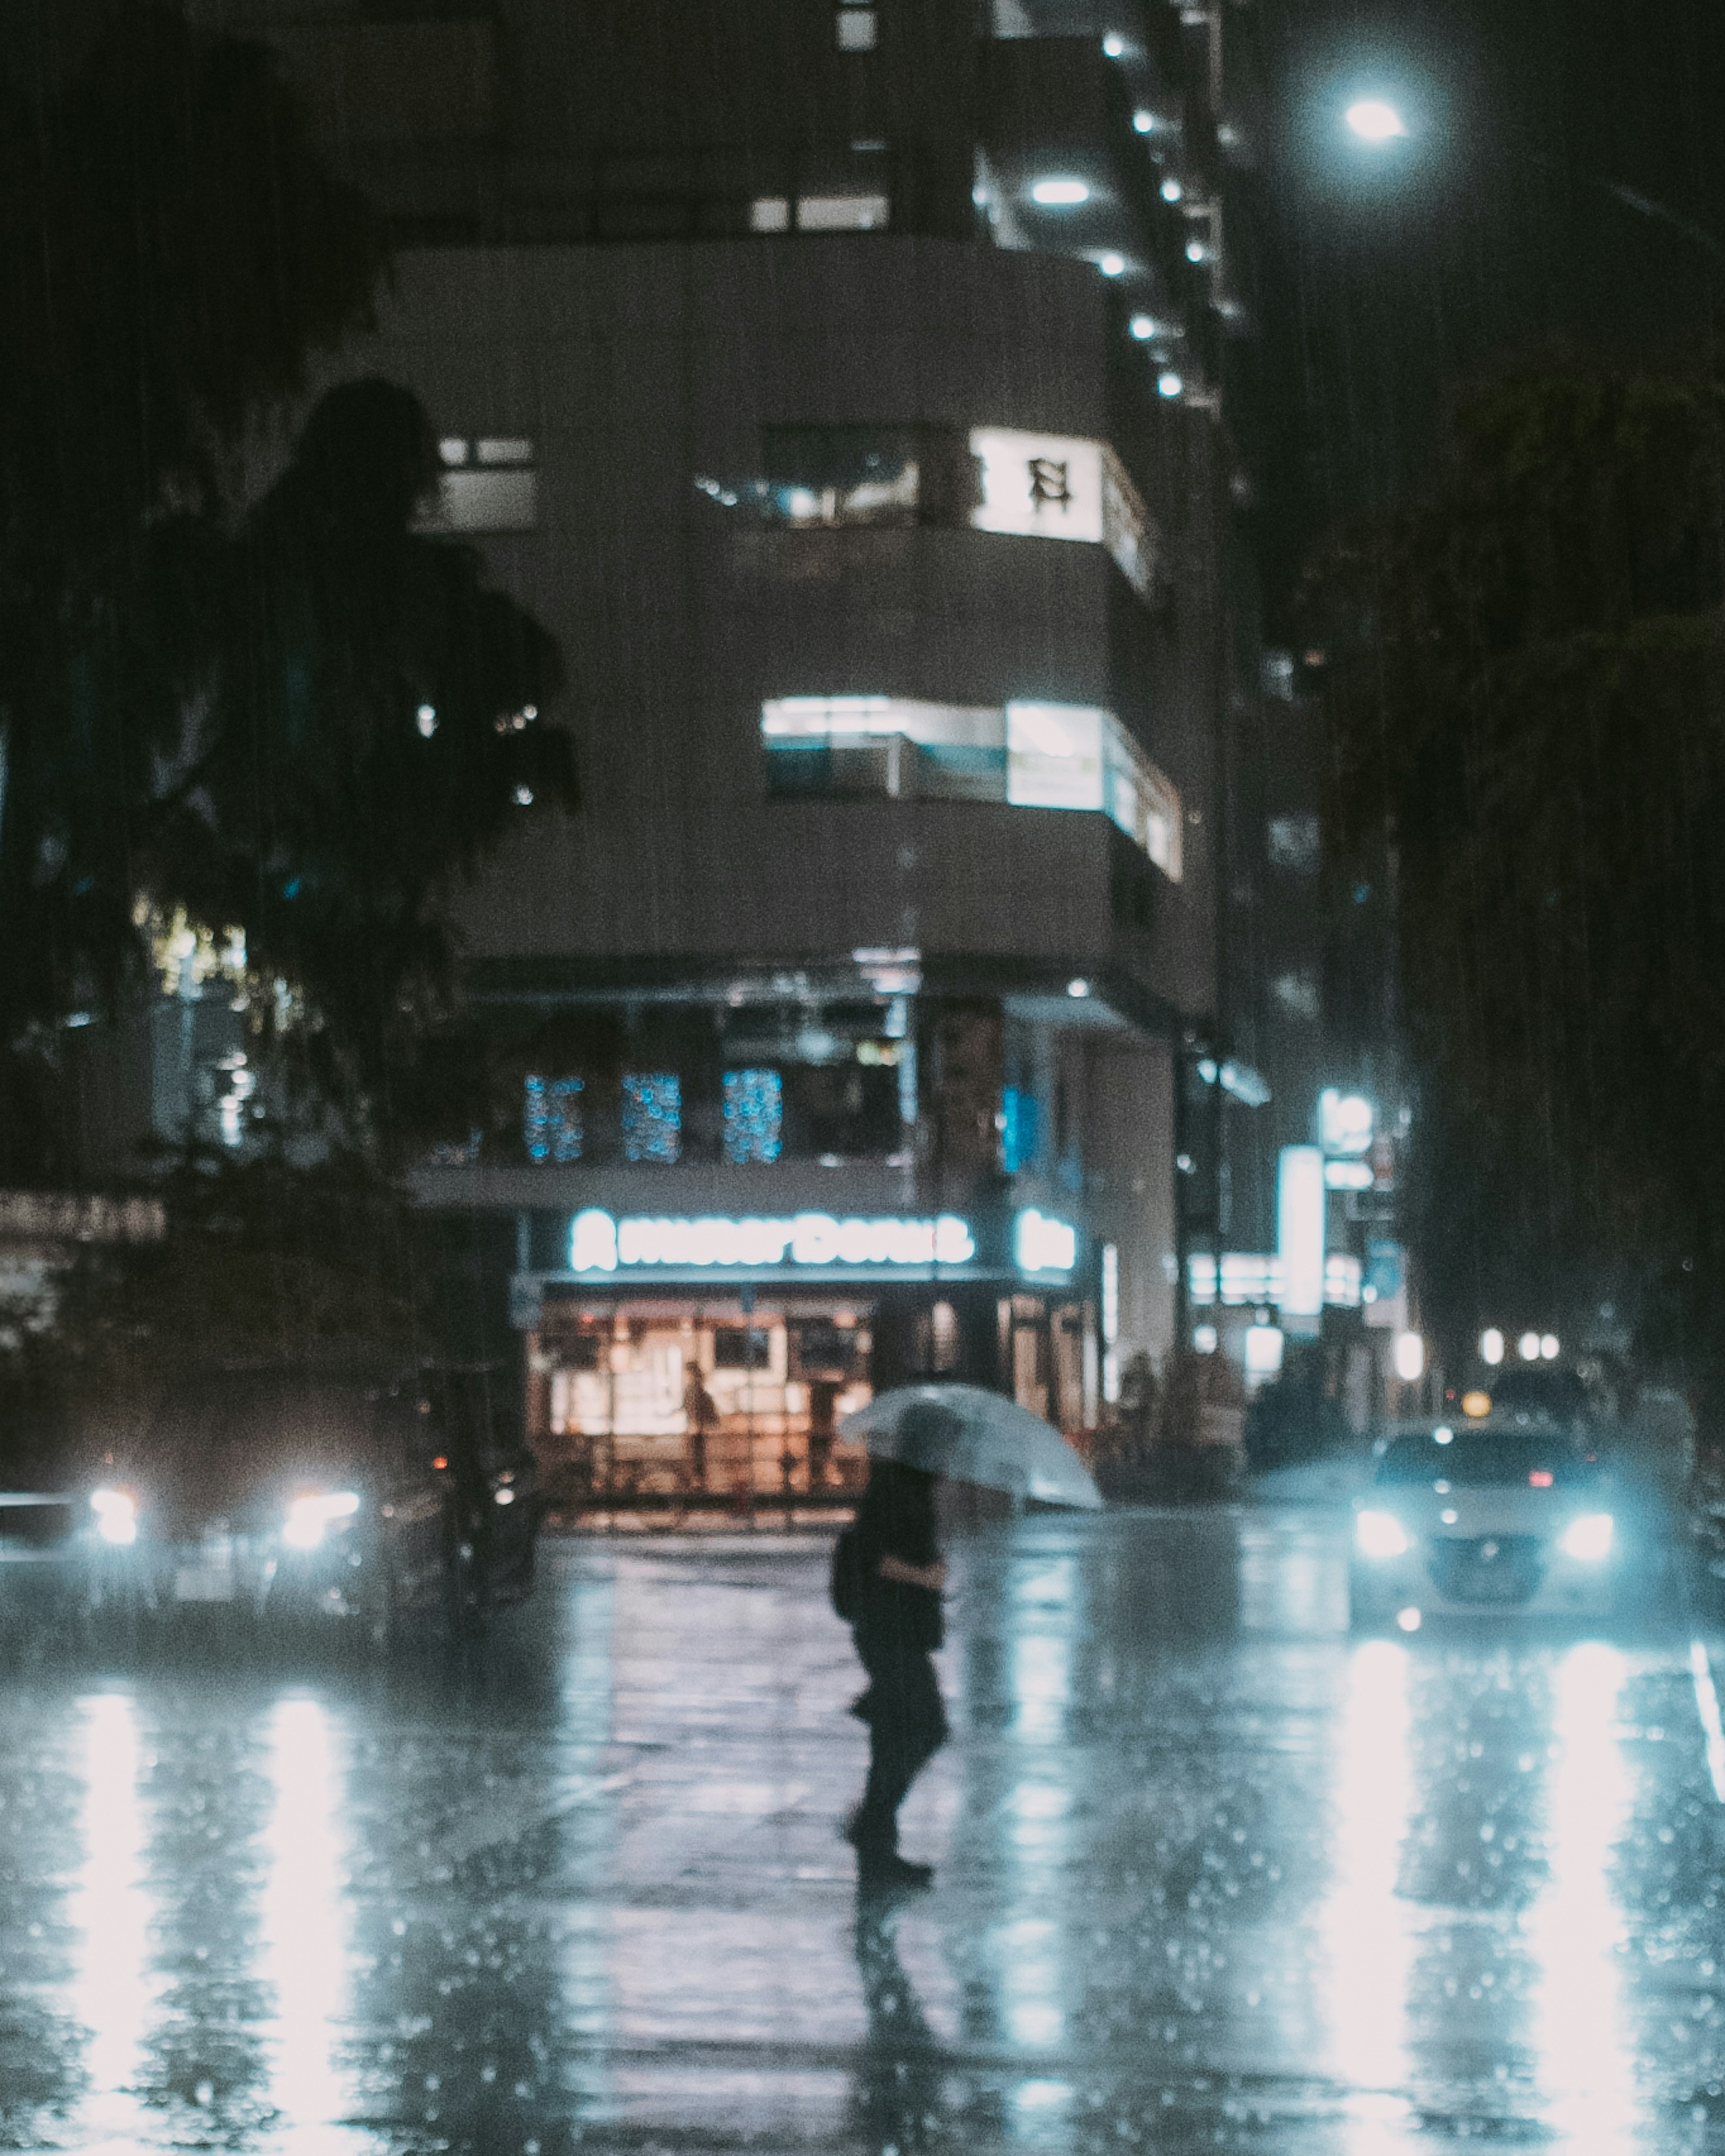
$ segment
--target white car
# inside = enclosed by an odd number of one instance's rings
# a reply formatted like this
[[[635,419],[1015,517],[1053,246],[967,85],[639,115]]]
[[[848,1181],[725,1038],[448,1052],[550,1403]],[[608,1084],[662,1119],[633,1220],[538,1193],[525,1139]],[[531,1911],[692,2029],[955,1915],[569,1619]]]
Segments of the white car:
[[[1402,1430],[1378,1441],[1373,1482],[1355,1506],[1349,1577],[1352,1619],[1358,1628],[1393,1622],[1411,1631],[1426,1614],[1515,1614],[1607,1615],[1616,1607],[1622,1554],[1608,1485],[1595,1461],[1561,1429],[1487,1423],[1438,1423]]]

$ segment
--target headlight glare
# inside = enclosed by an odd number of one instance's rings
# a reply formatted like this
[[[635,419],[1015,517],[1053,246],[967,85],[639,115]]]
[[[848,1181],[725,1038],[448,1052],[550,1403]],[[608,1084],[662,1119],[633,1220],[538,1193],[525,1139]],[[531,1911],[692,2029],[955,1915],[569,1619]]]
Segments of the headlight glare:
[[[135,1543],[137,1532],[136,1501],[129,1492],[104,1486],[92,1492],[90,1502],[96,1517],[97,1532],[105,1541],[117,1547]]]
[[[305,1493],[293,1499],[290,1504],[282,1538],[291,1548],[305,1551],[320,1545],[328,1527],[355,1515],[361,1502],[357,1493],[347,1491]]]
[[[1607,1513],[1597,1513],[1577,1517],[1564,1532],[1560,1546],[1563,1553],[1570,1558],[1584,1562],[1601,1562],[1611,1556],[1615,1538],[1614,1517]]]
[[[1375,1510],[1362,1510],[1355,1517],[1355,1543],[1362,1556],[1382,1561],[1404,1554],[1409,1548],[1409,1538],[1399,1521],[1390,1512]]]

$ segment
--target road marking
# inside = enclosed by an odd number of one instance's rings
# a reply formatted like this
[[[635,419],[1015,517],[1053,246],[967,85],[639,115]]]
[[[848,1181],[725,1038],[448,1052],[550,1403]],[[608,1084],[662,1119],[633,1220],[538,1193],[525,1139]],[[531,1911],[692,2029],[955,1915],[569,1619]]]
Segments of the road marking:
[[[1722,1726],[1719,1702],[1705,1646],[1699,1636],[1691,1639],[1690,1660],[1698,1712],[1705,1736],[1707,1763],[1716,1798],[1725,1804],[1725,1729]]]

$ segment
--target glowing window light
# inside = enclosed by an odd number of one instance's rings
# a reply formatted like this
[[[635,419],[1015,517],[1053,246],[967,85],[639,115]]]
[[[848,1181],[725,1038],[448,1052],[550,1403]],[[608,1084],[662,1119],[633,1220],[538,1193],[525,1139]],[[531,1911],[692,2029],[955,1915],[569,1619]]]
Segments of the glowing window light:
[[[583,1158],[583,1131],[580,1098],[584,1081],[574,1075],[548,1080],[533,1073],[523,1078],[521,1130],[523,1149],[534,1164],[572,1163]]]
[[[626,1074],[622,1080],[622,1131],[625,1158],[631,1163],[675,1163],[680,1158],[681,1150],[681,1105],[680,1077],[674,1073]]]
[[[1284,1335],[1280,1327],[1255,1324],[1246,1330],[1244,1345],[1245,1369],[1249,1381],[1265,1382],[1279,1375],[1283,1361]]]
[[[723,1149],[727,1163],[740,1165],[771,1163],[781,1157],[784,1091],[780,1073],[773,1069],[749,1069],[723,1073]]]
[[[1489,1327],[1481,1333],[1479,1344],[1480,1358],[1487,1365],[1495,1368],[1502,1363],[1505,1351],[1505,1340],[1502,1331],[1496,1327]]]
[[[1030,191],[1032,201],[1041,208],[1060,208],[1081,206],[1090,199],[1091,191],[1088,183],[1081,179],[1068,177],[1048,177],[1034,182]]]
[[[1538,1359],[1540,1352],[1540,1335],[1530,1331],[1522,1334],[1518,1342],[1518,1352],[1522,1359],[1530,1363]]]
[[[1396,1336],[1394,1348],[1394,1361],[1397,1377],[1405,1383],[1415,1383],[1423,1376],[1425,1366],[1425,1349],[1422,1336],[1412,1332],[1402,1332]]]
[[[1560,1351],[1560,1343],[1557,1336],[1548,1333],[1541,1337],[1539,1343],[1540,1358],[1549,1361],[1557,1359]]]

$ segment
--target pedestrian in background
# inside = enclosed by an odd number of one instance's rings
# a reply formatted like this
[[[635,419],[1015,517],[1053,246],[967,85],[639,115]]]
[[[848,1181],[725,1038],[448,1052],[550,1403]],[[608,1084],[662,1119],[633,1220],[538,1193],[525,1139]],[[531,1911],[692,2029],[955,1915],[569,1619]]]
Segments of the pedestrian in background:
[[[917,1774],[947,1738],[948,1727],[931,1656],[944,1639],[942,1594],[947,1576],[936,1535],[937,1474],[893,1460],[876,1460],[853,1524],[841,1537],[834,1555],[833,1599],[838,1612],[852,1627],[856,1649],[870,1682],[852,1710],[870,1729],[870,1758],[865,1793],[845,1830],[858,1856],[859,1885],[865,1890],[927,1887],[932,1881],[932,1868],[899,1856],[897,1812]]]

